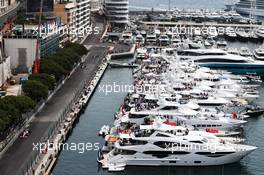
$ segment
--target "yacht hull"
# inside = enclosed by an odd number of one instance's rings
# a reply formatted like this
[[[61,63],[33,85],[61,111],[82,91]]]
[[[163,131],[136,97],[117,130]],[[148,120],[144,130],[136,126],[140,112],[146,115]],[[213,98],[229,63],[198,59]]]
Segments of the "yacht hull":
[[[149,155],[147,155],[140,153],[137,155],[119,155],[115,156],[112,160],[110,158],[110,164],[118,164],[121,159],[127,166],[212,166],[229,164],[233,163],[238,162],[245,156],[251,152],[252,151],[240,151],[242,152],[237,152],[227,155],[220,157],[208,157],[204,155],[198,155],[194,153],[191,153],[187,155],[172,155],[168,157],[164,158],[159,158]]]
[[[249,15],[251,10],[250,8],[246,8],[236,7],[236,11],[241,14],[245,15]],[[261,17],[264,17],[264,9],[256,9],[253,15]]]
[[[241,74],[256,73],[258,75],[263,76],[264,74],[264,62],[260,64],[248,63],[214,63],[198,63],[200,66],[207,67],[215,69],[224,69],[236,74]]]

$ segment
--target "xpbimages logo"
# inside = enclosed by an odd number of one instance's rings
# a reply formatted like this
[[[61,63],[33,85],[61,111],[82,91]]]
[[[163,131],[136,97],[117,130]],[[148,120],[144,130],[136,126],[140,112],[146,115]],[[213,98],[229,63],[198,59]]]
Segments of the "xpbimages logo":
[[[75,151],[81,154],[86,152],[89,151],[98,151],[100,148],[100,143],[92,143],[88,142],[84,143],[59,143],[55,144],[51,142],[48,140],[47,142],[39,143],[33,143],[33,151],[37,151],[41,153],[45,153],[49,151],[59,151],[63,150],[70,151]]]
[[[40,28],[36,27],[35,26],[33,30],[33,34],[37,36],[37,35],[42,36],[46,36],[54,34],[58,34],[62,35],[63,34],[72,35],[80,37],[83,37],[87,35],[92,34],[96,35],[100,34],[100,28],[98,27],[87,26],[85,27],[68,27],[60,26],[53,24],[48,24],[46,25],[41,25]]]

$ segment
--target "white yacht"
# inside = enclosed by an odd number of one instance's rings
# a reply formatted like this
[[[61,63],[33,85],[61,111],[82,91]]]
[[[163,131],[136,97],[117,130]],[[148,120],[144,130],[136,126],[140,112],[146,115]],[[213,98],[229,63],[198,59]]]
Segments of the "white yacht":
[[[194,127],[200,129],[213,128],[223,130],[229,130],[232,128],[238,128],[247,122],[245,121],[234,118],[230,115],[227,115],[223,113],[218,113],[217,111],[211,110],[199,110],[199,111],[191,109],[188,107],[182,107],[178,109],[177,108],[177,107],[172,105],[168,105],[166,106],[161,106],[155,109],[149,110],[136,111],[133,107],[130,111],[130,112],[125,115],[121,116],[119,116],[119,122],[129,122],[139,124],[143,123],[145,119],[149,117],[152,118],[160,118],[160,117],[165,120],[169,119],[177,122],[178,123],[183,124]]]
[[[160,130],[150,130],[146,127],[140,130],[123,134],[120,134],[120,139],[114,143],[114,148],[107,153],[99,152],[98,157],[98,162],[102,164],[102,167],[107,169],[110,171],[120,171],[124,170],[126,166],[208,166],[229,164],[240,161],[245,156],[256,149],[256,147],[247,145],[237,144],[231,143],[217,137],[212,134],[200,131],[189,131],[184,128],[176,126],[174,127],[168,126]]]
[[[139,35],[136,35],[135,40],[136,43],[143,44],[145,43],[145,39],[141,34],[137,34]]]
[[[255,0],[255,5],[256,3],[255,9],[252,10],[253,7],[254,9],[254,7],[253,3],[254,4],[252,0],[240,0],[239,2],[235,4],[235,10],[239,13],[247,15],[251,14],[255,16],[258,16],[263,17],[264,15],[264,1],[262,0]]]
[[[164,46],[166,46],[170,44],[170,37],[169,39],[168,35],[163,34],[161,35],[160,36],[158,40],[159,44],[159,45]]]
[[[249,34],[244,30],[246,29],[240,28],[236,30],[237,37],[240,39],[245,40],[243,39],[248,39],[249,38]]]
[[[238,36],[237,35],[234,28],[232,27],[227,27],[225,33],[226,36],[230,39],[234,39]]]
[[[251,58],[245,57],[238,55],[230,54],[225,51],[218,49],[192,49],[188,50],[179,51],[178,56],[182,59],[188,59],[198,63],[201,66],[213,68],[224,69],[231,71],[235,73],[243,74],[250,73],[256,73],[260,75],[264,75],[264,62],[262,61],[255,61]],[[259,49],[254,52],[255,57],[259,58],[260,59],[264,57],[261,57],[263,53],[263,49]]]
[[[154,33],[150,33],[152,34],[147,34],[146,37],[146,44],[156,44],[157,42],[157,35]]]
[[[264,26],[261,27],[255,30],[255,34],[260,38],[264,39]]]
[[[137,49],[136,52],[136,58],[139,59],[146,59],[148,54],[147,49],[145,47],[141,47]]]
[[[254,57],[258,60],[264,60],[264,47],[261,47],[254,50]]]
[[[161,33],[159,29],[155,29],[154,32],[158,37],[159,35],[160,37]]]
[[[248,57],[252,57],[253,55],[249,48],[245,47],[241,47],[239,51],[239,53],[241,56]]]
[[[173,47],[177,47],[181,44],[181,40],[179,36],[177,35],[173,35],[171,39],[171,43]]]
[[[122,35],[121,40],[123,43],[128,44],[132,44],[133,42],[133,36],[132,32],[124,32]]]

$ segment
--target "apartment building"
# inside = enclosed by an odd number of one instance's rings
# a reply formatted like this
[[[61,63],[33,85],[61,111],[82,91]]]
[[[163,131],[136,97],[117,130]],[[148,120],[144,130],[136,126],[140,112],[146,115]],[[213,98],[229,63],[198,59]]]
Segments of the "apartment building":
[[[105,14],[110,22],[113,26],[118,26],[122,27],[126,26],[126,25],[129,21],[129,1],[127,0],[104,0],[103,3],[103,9]]]

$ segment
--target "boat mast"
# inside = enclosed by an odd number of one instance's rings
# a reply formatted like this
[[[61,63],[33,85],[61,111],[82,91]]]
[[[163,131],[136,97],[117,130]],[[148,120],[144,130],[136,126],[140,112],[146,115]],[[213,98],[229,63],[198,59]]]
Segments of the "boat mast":
[[[256,20],[256,0],[250,0],[251,7],[250,8],[250,16],[249,14],[250,19],[255,20]]]

